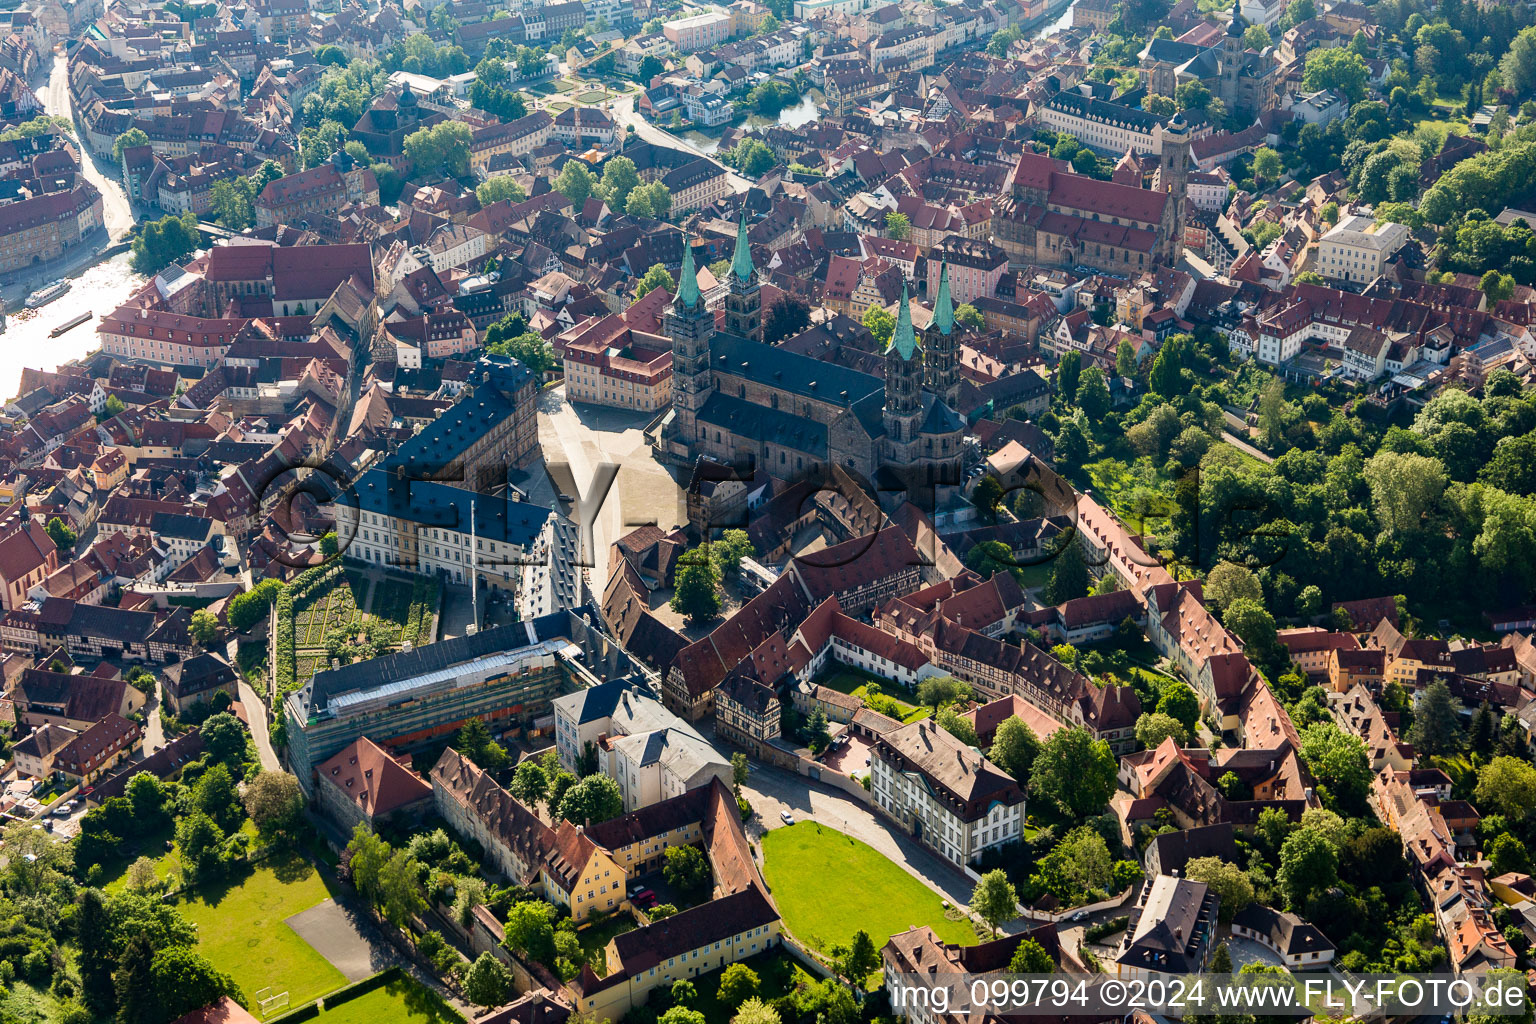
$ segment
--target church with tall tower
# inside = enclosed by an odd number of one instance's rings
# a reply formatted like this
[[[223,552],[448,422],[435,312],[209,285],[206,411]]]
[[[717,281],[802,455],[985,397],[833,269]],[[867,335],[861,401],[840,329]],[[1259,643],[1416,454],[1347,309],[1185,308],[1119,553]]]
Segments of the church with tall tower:
[[[953,309],[944,267],[934,318],[920,342],[912,320],[908,294],[903,288],[895,330],[884,352],[883,378],[764,344],[760,287],[743,221],[739,228],[729,272],[722,331],[701,295],[692,248],[686,241],[677,291],[662,319],[673,353],[672,407],[656,443],[660,459],[687,468],[701,457],[752,467],[777,480],[796,480],[827,472],[833,464],[871,480],[884,470],[906,481],[958,482],[966,423],[953,407],[959,391]]]

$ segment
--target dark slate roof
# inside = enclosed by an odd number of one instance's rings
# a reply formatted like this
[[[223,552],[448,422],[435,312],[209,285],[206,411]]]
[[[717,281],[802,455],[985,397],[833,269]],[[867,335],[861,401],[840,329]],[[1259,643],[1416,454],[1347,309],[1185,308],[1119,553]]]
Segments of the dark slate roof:
[[[771,440],[775,444],[824,459],[827,451],[827,433],[825,424],[715,391],[699,411],[697,419],[701,422],[738,436],[761,440]]]
[[[838,401],[841,394],[846,391],[849,402],[856,402],[868,396],[883,392],[883,381],[878,377],[769,345],[718,332],[710,343],[712,368],[722,372],[743,373],[743,363],[750,365],[750,376],[787,392],[824,401]]]
[[[530,548],[552,513],[550,509],[530,502],[515,501],[505,496],[489,495],[429,480],[414,480],[395,475],[384,469],[373,469],[364,474],[343,501],[365,511],[426,525],[467,531],[472,510],[476,537]]]

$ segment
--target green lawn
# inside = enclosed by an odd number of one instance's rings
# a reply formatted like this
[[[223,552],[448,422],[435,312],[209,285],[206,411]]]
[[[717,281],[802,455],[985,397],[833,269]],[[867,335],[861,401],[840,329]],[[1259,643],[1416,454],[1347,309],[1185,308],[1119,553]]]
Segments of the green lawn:
[[[948,920],[940,897],[873,848],[833,829],[808,821],[770,831],[763,836],[764,875],[780,908],[785,926],[806,945],[823,953],[835,944],[846,944],[861,928],[871,936],[877,949],[892,935],[918,925],[930,925],[942,940],[973,945],[977,940],[969,920]],[[828,878],[839,879],[835,887],[825,884]]]
[[[408,977],[401,977],[380,988],[321,1013],[317,1019],[328,1024],[456,1024],[464,1019],[436,993]]]
[[[606,91],[588,91],[578,94],[575,98],[579,103],[589,105],[600,103],[607,99],[609,95]]]
[[[902,697],[914,697],[911,691],[892,681],[867,676],[847,670],[834,673],[818,682],[840,692],[861,698],[866,697],[868,684],[874,681],[880,688],[880,692],[892,697],[902,707],[902,721],[909,724],[924,718],[933,713],[931,708],[914,705]]]
[[[572,109],[573,104],[565,101],[556,101],[545,104],[544,109],[551,114],[558,114],[568,109]]]
[[[179,901],[178,910],[199,929],[199,950],[216,968],[231,975],[249,997],[265,987],[274,995],[287,990],[294,1007],[345,984],[347,979],[283,921],[320,903],[329,895],[320,875],[308,861],[296,857],[268,859],[232,882],[223,881],[200,887],[195,894]]]

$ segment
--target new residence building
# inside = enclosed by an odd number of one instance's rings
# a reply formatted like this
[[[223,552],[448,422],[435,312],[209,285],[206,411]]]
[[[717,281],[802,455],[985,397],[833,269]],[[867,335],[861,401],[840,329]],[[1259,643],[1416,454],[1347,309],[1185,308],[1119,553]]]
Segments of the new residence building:
[[[976,861],[984,850],[1017,840],[1022,833],[1025,799],[1017,781],[933,722],[925,720],[908,725],[877,738],[871,750],[871,791],[875,809],[953,863],[962,867]]]
[[[570,688],[597,682],[577,659],[583,649],[572,641],[571,616],[562,614],[487,630],[355,664],[321,670],[284,701],[288,736],[288,763],[306,792],[313,792],[316,767],[364,736],[397,750],[411,751],[457,731],[470,718],[479,718],[497,728],[502,720],[530,721],[548,712],[551,700]]]

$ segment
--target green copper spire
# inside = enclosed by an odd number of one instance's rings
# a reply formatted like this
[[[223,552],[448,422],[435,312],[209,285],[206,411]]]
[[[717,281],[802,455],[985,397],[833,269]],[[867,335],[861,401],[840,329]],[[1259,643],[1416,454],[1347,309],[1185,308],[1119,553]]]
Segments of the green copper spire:
[[[947,263],[943,263],[941,267],[941,275],[934,307],[933,322],[943,335],[949,335],[953,332],[954,313],[948,278]]]
[[[744,283],[751,282],[754,273],[754,269],[751,258],[744,213],[739,222],[735,249],[731,267],[732,272]]]
[[[695,308],[699,305],[701,298],[691,244],[685,234],[684,239],[685,253],[683,259],[677,295],[677,300],[690,309]]]
[[[912,322],[906,285],[904,284],[898,312],[897,323],[892,335],[887,351],[894,349],[903,360],[912,360],[917,350],[917,343]]]

